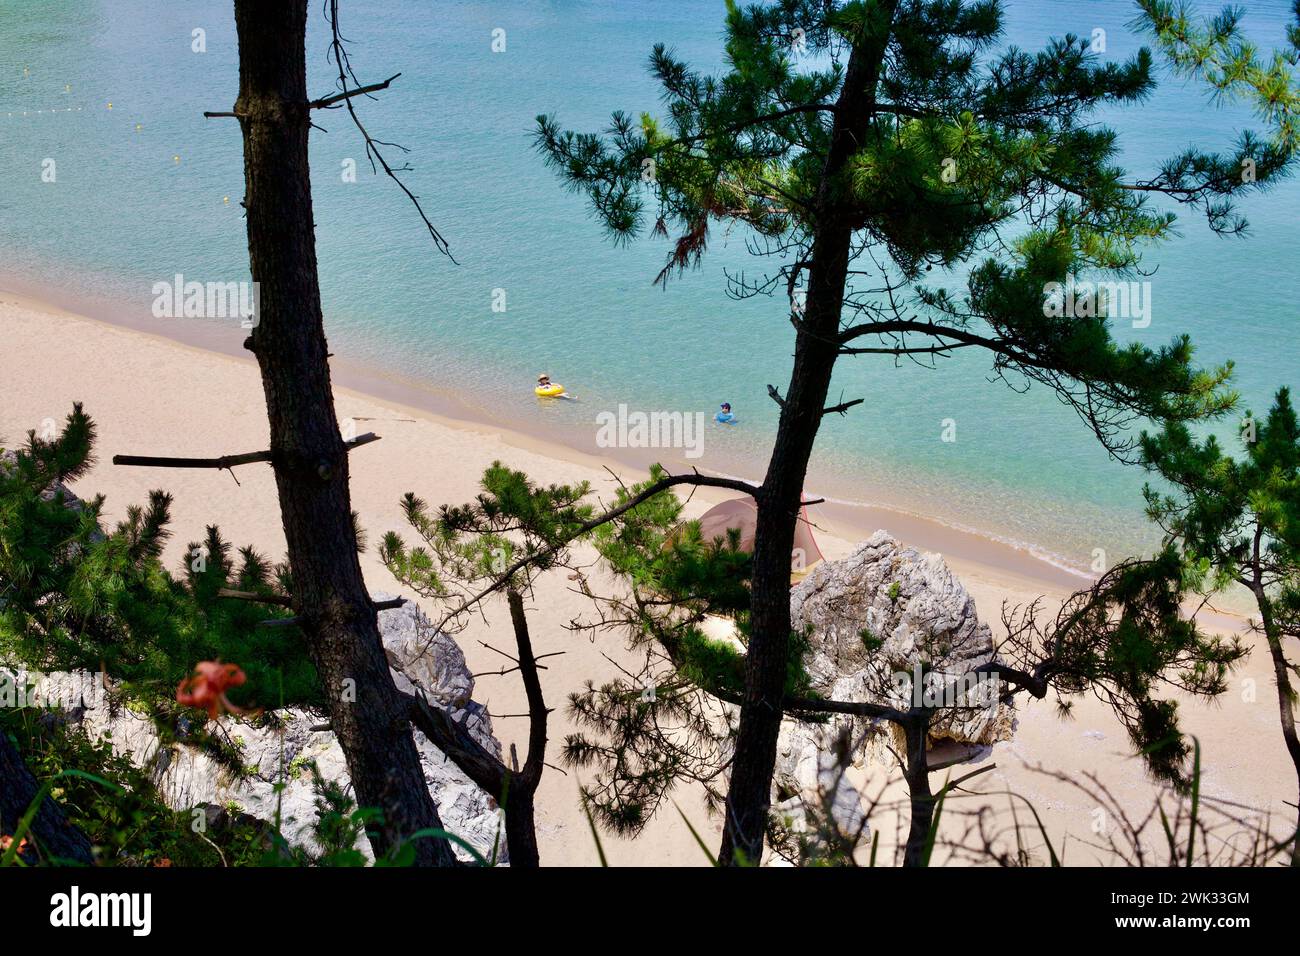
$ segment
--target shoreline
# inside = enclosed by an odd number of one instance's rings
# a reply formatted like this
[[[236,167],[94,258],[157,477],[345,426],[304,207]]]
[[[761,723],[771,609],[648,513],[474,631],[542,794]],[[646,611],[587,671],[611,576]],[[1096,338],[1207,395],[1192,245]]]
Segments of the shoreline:
[[[955,569],[983,577],[1009,575],[1025,587],[1040,586],[1050,593],[1069,592],[1088,585],[1092,576],[1051,557],[1035,545],[889,505],[855,502],[829,496],[811,511],[815,527],[838,538],[860,542],[881,528],[911,547],[940,553]],[[656,460],[668,467],[689,466],[689,462],[671,460],[675,449],[601,449],[599,455],[566,441],[563,430],[538,423],[530,430],[494,418],[475,405],[397,375],[366,366],[335,354],[331,360],[331,376],[336,392],[389,405],[417,417],[424,417],[446,427],[495,436],[507,444],[562,461],[605,469],[633,469],[642,477]],[[12,304],[36,312],[53,313],[75,321],[97,323],[185,348],[218,355],[256,369],[255,359],[241,347],[245,332],[231,323],[203,320],[159,319],[6,278],[0,278],[0,304]],[[730,474],[730,470],[705,469],[712,473],[761,481],[753,475]],[[709,501],[722,499],[699,488],[695,496]],[[210,454],[236,453],[241,449],[213,449]]]
[[[72,490],[107,496],[102,519],[110,527],[159,486],[173,494],[171,532],[162,557],[169,570],[182,566],[189,543],[215,523],[233,547],[250,546],[275,561],[285,549],[273,473],[259,464],[239,468],[236,478],[216,470],[113,467],[114,453],[208,457],[264,449],[268,431],[258,369],[250,356],[211,349],[76,313],[12,293],[0,294],[0,328],[8,360],[0,386],[0,445],[20,442],[28,429],[61,421],[77,400],[97,423],[97,462]],[[436,505],[472,500],[484,468],[497,459],[545,483],[589,482],[595,496],[607,502],[617,486],[608,468],[634,480],[636,466],[570,449],[518,430],[464,419],[360,391],[343,362],[336,362],[335,395],[339,418],[384,436],[351,456],[351,502],[371,543],[359,557],[371,592],[409,593],[389,573],[377,555],[379,537],[392,529],[411,539],[400,501],[411,490]],[[1015,739],[995,747],[996,768],[980,798],[1003,814],[1006,788],[1035,800],[1054,839],[1087,840],[1093,818],[1071,789],[1033,773],[1037,765],[1076,775],[1103,771],[1125,805],[1148,806],[1159,790],[1133,758],[1126,732],[1103,702],[1084,696],[1068,722],[1061,719],[1050,701],[1025,701]],[[998,641],[1003,604],[1024,605],[1040,598],[1050,615],[1080,580],[1007,545],[920,518],[883,511],[841,512],[833,501],[811,509],[819,544],[827,559],[841,558],[882,525],[907,546],[941,553]],[[1269,705],[1270,657],[1258,647],[1236,675],[1260,685],[1260,707],[1229,694],[1209,705],[1175,694],[1205,749],[1204,792],[1255,807],[1277,807],[1288,796],[1280,776],[1262,769],[1285,765],[1285,750],[1276,726],[1276,701]],[[553,746],[578,729],[563,706],[564,696],[592,680],[597,686],[638,665],[639,655],[618,635],[592,636],[571,626],[591,616],[591,606],[564,573],[540,577],[529,607],[536,653],[551,655],[543,686],[554,712]],[[494,732],[504,746],[526,747],[527,722],[510,718],[527,709],[519,682],[502,676],[495,650],[509,621],[500,602],[490,603],[454,635],[476,680],[473,695],[494,717]],[[548,865],[591,865],[598,862],[577,788],[584,781],[571,769],[546,773],[537,799],[539,844]],[[703,865],[705,861],[691,832],[667,803],[635,840],[604,839],[611,864]],[[671,796],[710,844],[719,836],[720,821],[707,815],[702,792],[683,786]],[[686,505],[686,517],[696,517],[715,501],[735,496],[721,489],[698,489]],[[1242,633],[1243,620],[1231,615],[1205,614],[1206,629]],[[585,566],[595,555],[586,544],[575,552],[575,562]],[[414,601],[435,621],[441,617],[435,604],[421,598]]]

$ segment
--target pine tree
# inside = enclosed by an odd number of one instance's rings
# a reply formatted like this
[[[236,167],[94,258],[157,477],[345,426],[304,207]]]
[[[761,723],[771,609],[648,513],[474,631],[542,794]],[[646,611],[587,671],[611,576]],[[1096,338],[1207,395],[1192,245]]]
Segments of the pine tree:
[[[867,700],[831,700],[814,691],[805,665],[810,637],[792,634],[784,676],[782,707],[786,720],[822,728],[833,761],[846,770],[870,738],[891,737],[908,787],[910,818],[903,854],[904,865],[926,865],[933,844],[932,823],[940,797],[931,787],[928,750],[932,743],[992,717],[997,707],[1018,697],[1054,699],[1060,713],[1068,714],[1079,696],[1090,694],[1107,703],[1154,777],[1186,790],[1191,746],[1181,730],[1177,703],[1167,690],[1210,700],[1225,692],[1229,670],[1246,654],[1240,642],[1204,633],[1182,609],[1189,592],[1182,557],[1171,547],[1153,557],[1120,562],[1089,587],[1069,597],[1056,615],[1044,615],[1041,602],[1003,611],[1007,633],[995,652],[964,675],[924,673],[924,686],[952,688],[947,694],[899,693],[896,675],[944,658],[946,634],[922,640],[904,658],[886,658],[875,635],[861,634],[873,666],[862,674]],[[592,519],[596,549],[624,586],[598,595],[583,575],[578,584],[599,609],[594,619],[576,623],[591,634],[620,630],[646,655],[641,669],[570,695],[570,710],[581,730],[566,737],[564,756],[590,780],[583,795],[601,823],[624,835],[636,835],[674,787],[682,781],[700,785],[711,808],[725,803],[720,785],[731,758],[732,715],[727,705],[743,704],[748,650],[753,645],[752,556],[739,548],[738,531],[712,541],[703,539],[698,522],[683,521],[681,501],[662,489],[663,474],[656,469],[644,484],[621,490],[613,508]],[[855,848],[855,833],[841,831],[835,816],[802,799],[806,815],[825,824],[815,843],[789,855],[847,861]],[[705,621],[724,617],[735,624],[734,642],[708,636]],[[790,837],[773,821],[776,837]]]
[[[1235,584],[1248,590],[1260,615],[1256,630],[1263,635],[1272,660],[1283,738],[1300,783],[1300,737],[1296,724],[1296,689],[1292,678],[1300,672],[1293,658],[1300,640],[1300,425],[1287,388],[1282,388],[1264,421],[1257,421],[1248,412],[1240,431],[1244,457],[1236,458],[1225,452],[1213,436],[1198,441],[1184,424],[1170,424],[1158,435],[1143,435],[1142,452],[1145,465],[1170,484],[1173,488],[1146,486],[1149,515],[1165,530],[1168,541],[1183,550],[1206,589],[1213,591]],[[1293,841],[1292,865],[1300,865],[1300,847]]]
[[[357,117],[351,98],[385,88],[391,80],[364,87],[356,81],[342,38],[337,0],[326,6],[333,34],[330,57],[337,70],[338,92],[311,100],[306,91],[306,0],[270,4],[234,0],[240,64],[239,92],[233,112],[210,114],[237,118],[243,135],[250,272],[260,287],[260,316],[245,345],[256,357],[261,373],[271,439],[271,453],[293,586],[292,602],[326,693],[331,725],[345,755],[359,804],[382,811],[381,825],[369,834],[377,856],[396,850],[411,833],[435,834],[416,843],[416,865],[454,865],[455,860],[424,779],[410,725],[411,709],[393,683],[380,638],[377,611],[367,592],[357,552],[357,530],[350,502],[348,452],[334,408],[318,277],[308,150],[312,110],[345,108],[364,138],[367,157],[407,191],[441,251],[447,247]]]
[[[572,567],[570,544],[581,538],[594,507],[584,501],[590,490],[587,484],[538,486],[521,473],[496,462],[483,474],[482,491],[474,501],[458,507],[443,506],[431,514],[426,501],[409,492],[402,501],[405,518],[423,543],[411,546],[396,532],[386,533],[379,552],[385,564],[399,581],[448,611],[435,627],[448,632],[464,625],[464,613],[495,592],[506,597],[515,643],[515,654],[491,647],[514,663],[494,676],[518,672],[524,686],[529,722],[527,751],[521,767],[512,749],[509,764],[484,750],[465,729],[427,707],[420,708],[418,725],[468,777],[497,800],[503,812],[510,863],[515,867],[538,867],[540,860],[535,823],[535,796],[545,765],[549,712],[541,684],[542,656],[534,652],[524,602],[532,593],[536,576],[559,567]]]
[[[553,117],[538,117],[537,146],[569,186],[583,193],[617,241],[646,233],[675,236],[660,282],[701,262],[714,226],[745,226],[774,263],[765,281],[731,280],[734,295],[782,293],[795,338],[793,368],[785,391],[768,386],[781,414],[763,483],[753,491],[759,513],[753,560],[750,645],[720,859],[725,863],[757,860],[762,850],[791,639],[789,603],[790,557],[805,475],[822,417],[860,402],[828,402],[831,374],[840,356],[873,354],[932,363],[961,349],[982,349],[999,378],[1051,388],[1116,457],[1129,457],[1134,445],[1126,430],[1138,418],[1188,422],[1214,417],[1233,405],[1228,368],[1198,369],[1186,336],[1157,349],[1114,341],[1102,300],[1076,313],[1060,309],[1050,290],[1068,290],[1077,273],[1122,280],[1139,265],[1142,245],[1170,237],[1177,217],[1152,203],[1160,195],[1200,210],[1218,233],[1240,233],[1245,225],[1230,203],[1236,193],[1264,188],[1285,172],[1292,156],[1285,146],[1245,136],[1229,155],[1202,154],[1179,166],[1180,180],[1134,177],[1119,166],[1117,135],[1096,121],[1099,108],[1138,105],[1154,88],[1151,53],[1144,49],[1124,63],[1103,62],[1084,38],[1051,39],[1040,52],[997,48],[1003,16],[996,0],[781,0],[768,6],[727,6],[725,73],[706,77],[656,45],[649,66],[663,88],[665,120],[616,112],[606,134],[567,133]],[[1254,176],[1222,177],[1249,164]]]
[[[188,544],[181,576],[172,576],[159,558],[170,535],[171,495],[152,490],[145,505],[127,505],[125,518],[112,527],[102,525],[103,496],[80,500],[64,483],[85,475],[94,460],[96,424],[78,403],[59,432],[45,440],[30,431],[26,444],[0,457],[0,653],[7,662],[45,670],[94,670],[160,715],[174,708],[175,687],[199,661],[220,659],[239,664],[250,680],[239,698],[251,703],[320,706],[324,699],[299,629],[259,627],[287,612],[223,597],[228,588],[255,594],[279,605],[287,599],[268,562],[251,547],[240,548],[237,561],[217,526],[209,526],[205,540]]]

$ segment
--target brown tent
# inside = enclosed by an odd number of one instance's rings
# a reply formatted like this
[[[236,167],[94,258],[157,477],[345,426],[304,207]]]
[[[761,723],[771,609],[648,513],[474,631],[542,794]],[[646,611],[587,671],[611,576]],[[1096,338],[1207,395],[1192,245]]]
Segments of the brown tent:
[[[702,537],[707,541],[717,538],[725,538],[729,529],[736,529],[741,533],[739,546],[742,551],[753,551],[757,514],[755,501],[749,496],[723,501],[706,512],[699,519]],[[823,558],[812,532],[812,526],[805,509],[801,508],[799,519],[796,524],[792,560],[793,577],[801,578],[806,571]]]

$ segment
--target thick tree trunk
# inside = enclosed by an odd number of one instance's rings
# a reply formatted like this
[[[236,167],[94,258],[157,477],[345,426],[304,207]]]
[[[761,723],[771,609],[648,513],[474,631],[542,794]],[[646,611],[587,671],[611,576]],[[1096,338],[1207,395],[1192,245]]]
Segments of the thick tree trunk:
[[[907,764],[905,774],[908,787],[911,813],[908,839],[905,846],[904,866],[917,867],[926,865],[925,850],[933,820],[935,801],[930,787],[927,748],[928,719],[924,717],[915,717],[905,725]]]
[[[56,858],[89,866],[94,863],[91,845],[85,835],[69,822],[63,810],[52,797],[46,796],[27,836],[45,860]],[[10,836],[14,834],[21,818],[27,811],[36,797],[40,786],[7,734],[0,729],[0,834]]]
[[[761,860],[770,805],[770,793],[788,664],[790,625],[789,595],[793,541],[807,468],[826,404],[835,358],[853,231],[842,210],[843,175],[849,160],[868,135],[888,30],[882,35],[864,38],[852,49],[835,115],[832,140],[819,189],[819,221],[813,241],[804,314],[797,334],[794,363],[769,466],[758,497],[751,602],[751,636],[747,654],[746,685],[735,746],[719,862],[724,865],[758,864]],[[887,3],[888,21],[892,19],[893,3]]]
[[[535,809],[533,788],[518,786],[509,794],[505,809],[505,834],[511,868],[539,868],[540,858],[535,829]],[[518,778],[512,778],[511,783],[518,784]]]
[[[794,368],[767,475],[759,495],[751,589],[751,635],[747,655],[746,681],[727,798],[727,810],[719,861],[726,864],[758,864],[761,858],[770,804],[770,790],[785,693],[791,624],[789,598],[793,542],[807,466],[824,407],[837,348],[820,337],[799,332]],[[808,296],[809,314],[815,308],[838,317],[848,256],[848,230],[843,230],[814,246],[815,259]]]
[[[235,0],[240,62],[240,92],[235,108],[244,135],[247,229],[252,277],[260,285],[260,319],[245,345],[255,354],[261,371],[270,427],[270,446],[294,588],[293,601],[327,697],[332,727],[343,750],[359,806],[381,808],[384,823],[369,835],[376,855],[386,854],[408,833],[442,825],[423,776],[406,709],[400,704],[382,648],[376,616],[364,584],[355,545],[348,482],[348,457],[335,415],[320,301],[308,161],[309,113],[305,64],[306,0]],[[452,865],[455,860],[446,840],[420,840],[416,860],[419,865]]]

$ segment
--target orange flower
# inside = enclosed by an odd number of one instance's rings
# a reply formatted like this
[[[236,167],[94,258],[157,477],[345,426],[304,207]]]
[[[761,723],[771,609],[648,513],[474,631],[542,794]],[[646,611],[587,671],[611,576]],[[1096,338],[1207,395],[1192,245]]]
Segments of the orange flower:
[[[235,664],[223,664],[218,661],[204,661],[196,665],[194,675],[183,680],[177,688],[176,701],[182,705],[206,710],[210,719],[216,719],[223,711],[241,715],[246,712],[231,703],[226,695],[227,689],[243,685],[247,679],[243,671]]]
[[[156,860],[153,865],[155,867],[173,867],[172,861],[169,858],[163,857]]]
[[[13,843],[13,837],[6,835],[0,835],[0,853],[4,853],[9,850]],[[19,855],[24,852],[28,844],[26,837],[20,841],[18,848]]]

